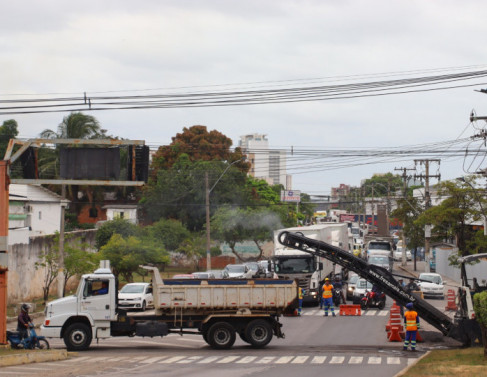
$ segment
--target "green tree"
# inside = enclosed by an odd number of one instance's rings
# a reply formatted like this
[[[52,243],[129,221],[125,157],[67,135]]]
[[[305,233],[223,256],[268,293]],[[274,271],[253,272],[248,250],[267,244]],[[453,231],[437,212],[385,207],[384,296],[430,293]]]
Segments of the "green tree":
[[[40,133],[41,138],[56,139],[90,139],[103,138],[107,137],[106,130],[102,129],[101,128],[98,121],[95,117],[78,112],[74,112],[62,119],[64,120],[60,123],[56,132],[50,129],[46,129]]]
[[[103,223],[101,227],[98,230],[95,237],[95,247],[99,250],[105,245],[106,245],[114,234],[120,235],[124,238],[135,236],[139,234],[139,228],[135,225],[129,221],[124,219],[119,218]]]
[[[193,262],[195,270],[198,270],[198,263],[201,258],[206,255],[206,237],[200,233],[194,232],[184,240],[178,247],[177,251],[184,254],[188,260]]]
[[[108,243],[101,248],[101,253],[102,259],[109,260],[114,274],[118,277],[120,275],[128,282],[133,282],[133,273],[139,271],[139,266],[150,264],[163,268],[169,261],[169,257],[162,245],[156,245],[152,243],[145,242],[136,237],[131,236],[125,239],[119,234],[115,234],[109,239]]]
[[[483,217],[479,202],[480,201],[483,208],[487,208],[487,204],[485,199],[481,198],[473,188],[475,185],[475,177],[469,177],[466,182],[452,181],[444,181],[437,186],[437,195],[444,200],[439,205],[432,207],[427,210],[416,220],[415,224],[422,227],[426,224],[432,224],[434,227],[432,233],[432,240],[455,240],[456,244],[459,249],[459,254],[463,256],[471,254],[473,250],[480,250],[475,243],[475,232],[470,225],[472,221],[478,221]],[[487,250],[482,250],[482,252],[486,252]]]
[[[424,245],[424,226],[416,222],[416,221],[424,210],[421,206],[418,199],[408,195],[406,198],[398,199],[397,202],[397,207],[391,214],[391,218],[395,218],[402,222],[404,235],[408,240],[408,248],[413,249]]]
[[[236,245],[241,242],[249,240],[254,242],[259,251],[259,255],[253,259],[257,260],[261,258],[263,251],[262,247],[264,242],[272,240],[273,231],[283,226],[279,217],[276,213],[263,208],[253,209],[245,209],[222,207],[215,214],[212,218],[211,224],[212,236],[222,242],[226,242],[239,260],[244,260],[244,257],[237,252]]]
[[[482,341],[484,348],[484,359],[487,359],[487,291],[482,291],[484,292],[476,293],[473,297],[474,305],[475,317],[480,326],[482,335]]]
[[[10,119],[3,122],[2,126],[0,126],[0,160],[4,158],[5,153],[10,139],[14,139],[18,134],[18,124],[14,119]]]
[[[157,222],[152,225],[153,226],[148,226],[144,229],[144,233],[154,241],[154,242],[163,244],[166,250],[173,251],[177,250],[183,242],[191,236],[191,235],[187,228],[184,227],[180,221],[172,219],[162,219]]]
[[[214,186],[210,198],[210,210],[212,214],[215,208],[223,204],[236,203],[245,203],[247,199],[247,193],[245,189],[246,174],[235,164],[231,166],[229,162],[213,161],[202,161],[192,162],[187,154],[182,154],[170,168],[158,171],[156,180],[151,181],[145,189],[140,203],[151,221],[157,221],[162,218],[178,219],[191,231],[200,231],[204,227],[206,210],[205,205],[205,174],[209,176],[209,188]]]
[[[374,174],[371,178],[364,180],[366,181],[362,184],[362,188],[369,187],[373,187],[373,191],[369,188],[363,190],[363,195],[367,197],[385,197],[389,194],[390,195],[397,190],[398,187],[403,187],[403,184],[401,176],[390,173],[384,174]]]
[[[35,270],[44,269],[44,274],[42,290],[43,290],[43,300],[44,304],[48,301],[49,293],[52,283],[56,280],[58,273],[59,263],[58,265],[59,257],[59,251],[58,247],[52,246],[48,246],[42,250],[40,254],[39,259],[35,264]]]

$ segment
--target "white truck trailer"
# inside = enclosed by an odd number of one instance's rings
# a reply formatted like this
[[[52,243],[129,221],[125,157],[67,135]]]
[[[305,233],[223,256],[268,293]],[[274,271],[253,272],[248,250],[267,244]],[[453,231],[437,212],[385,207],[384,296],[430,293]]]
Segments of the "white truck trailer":
[[[41,328],[44,336],[52,338],[62,338],[69,350],[86,350],[94,339],[101,339],[118,336],[164,336],[172,332],[180,334],[201,334],[206,342],[215,349],[228,349],[234,344],[237,334],[246,342],[257,348],[263,347],[271,341],[273,335],[283,338],[279,318],[282,314],[293,313],[297,302],[297,287],[296,282],[270,279],[238,280],[210,279],[161,279],[158,269],[154,267],[143,267],[151,272],[155,312],[151,314],[129,316],[126,311],[118,307],[118,290],[116,278],[111,272],[106,260],[104,266],[90,274],[83,275],[75,295],[55,300],[47,304],[45,310],[45,321]]]
[[[314,256],[305,252],[284,246],[279,242],[278,237],[281,232],[285,231],[297,233],[309,238],[328,243],[348,251],[349,246],[348,241],[348,227],[346,223],[341,223],[329,222],[315,225],[283,229],[274,231],[274,250],[272,258],[274,269],[279,279],[297,279],[299,286],[305,290],[304,301],[318,303],[320,299],[319,291],[324,279],[335,273],[335,265],[327,259],[319,256]]]

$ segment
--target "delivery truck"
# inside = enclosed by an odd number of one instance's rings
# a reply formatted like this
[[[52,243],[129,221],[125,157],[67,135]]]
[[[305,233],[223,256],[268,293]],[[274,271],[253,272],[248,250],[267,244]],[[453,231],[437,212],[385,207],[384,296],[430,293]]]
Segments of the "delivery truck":
[[[187,334],[199,334],[214,349],[228,349],[234,344],[237,334],[246,342],[256,348],[265,347],[273,337],[284,338],[279,317],[284,314],[292,314],[297,304],[297,284],[291,280],[257,279],[242,280],[224,279],[162,279],[156,267],[144,266],[151,274],[154,305],[155,309],[153,313],[130,315],[118,305],[118,288],[117,280],[110,270],[108,261],[102,261],[103,265],[93,273],[82,276],[75,295],[55,300],[46,305],[44,322],[41,327],[43,335],[50,338],[62,338],[68,349],[78,351],[88,349],[93,339],[99,340],[111,337],[123,336],[162,337],[170,333]]]

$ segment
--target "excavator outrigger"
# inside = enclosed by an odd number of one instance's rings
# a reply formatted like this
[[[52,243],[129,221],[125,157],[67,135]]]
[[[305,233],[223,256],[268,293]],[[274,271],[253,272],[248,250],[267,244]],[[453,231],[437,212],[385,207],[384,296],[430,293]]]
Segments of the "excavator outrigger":
[[[448,316],[417,295],[406,292],[391,273],[382,267],[368,264],[365,260],[355,256],[349,252],[324,242],[308,238],[296,233],[284,231],[279,234],[279,242],[287,247],[294,248],[329,260],[348,270],[356,273],[370,282],[380,287],[385,294],[395,300],[399,304],[405,306],[408,302],[412,302],[416,311],[420,317],[443,333],[443,335],[448,336],[461,342],[464,346],[477,345],[482,343],[480,327],[477,322],[461,304],[467,300],[460,300],[460,307],[453,320]],[[469,301],[471,304],[471,297],[468,297]]]

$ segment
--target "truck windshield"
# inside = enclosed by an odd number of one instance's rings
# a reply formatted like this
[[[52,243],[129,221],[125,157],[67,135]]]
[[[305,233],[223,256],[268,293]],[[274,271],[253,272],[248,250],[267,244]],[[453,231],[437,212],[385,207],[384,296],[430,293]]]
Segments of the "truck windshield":
[[[369,245],[369,250],[373,249],[376,250],[391,250],[390,245],[389,243],[377,242],[370,242]]]
[[[315,270],[313,260],[313,258],[280,258],[276,260],[275,271],[278,273],[310,273]]]

